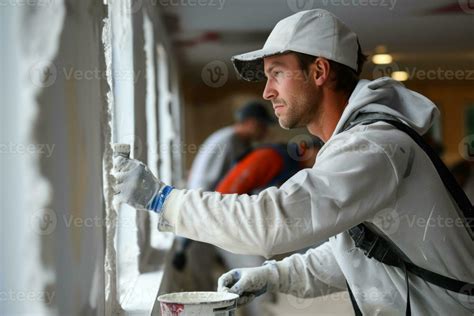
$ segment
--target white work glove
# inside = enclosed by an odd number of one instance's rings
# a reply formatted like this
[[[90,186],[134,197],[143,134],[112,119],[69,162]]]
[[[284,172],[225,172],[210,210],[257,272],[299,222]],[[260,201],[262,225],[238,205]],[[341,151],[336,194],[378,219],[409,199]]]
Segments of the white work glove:
[[[218,281],[218,292],[229,292],[239,295],[238,304],[240,306],[251,302],[254,298],[263,294],[266,292],[271,292],[278,291],[279,285],[278,270],[274,261],[270,261],[259,267],[251,268],[234,269],[222,275]]]
[[[137,160],[127,158],[119,155],[114,157],[114,165],[113,174],[116,179],[116,183],[114,187],[117,202],[126,203],[137,209],[154,211],[159,213],[164,200],[172,187],[166,185],[157,179],[145,164]]]

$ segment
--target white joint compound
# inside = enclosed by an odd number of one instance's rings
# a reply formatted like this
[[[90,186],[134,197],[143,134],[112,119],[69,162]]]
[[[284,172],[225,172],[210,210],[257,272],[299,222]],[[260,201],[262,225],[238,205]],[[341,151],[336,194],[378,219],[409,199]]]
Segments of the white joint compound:
[[[107,72],[107,82],[110,89],[107,94],[107,102],[104,107],[103,111],[104,115],[104,120],[102,123],[104,134],[104,144],[105,144],[103,161],[104,185],[104,192],[106,212],[106,246],[104,266],[105,276],[105,298],[106,302],[105,307],[106,315],[111,315],[116,313],[119,308],[117,300],[116,251],[114,245],[117,223],[117,210],[113,202],[114,195],[113,186],[115,183],[115,179],[111,173],[113,166],[113,150],[111,145],[112,139],[112,129],[111,129],[113,114],[113,106],[114,102],[113,97],[111,72],[112,62],[112,58],[110,32],[110,19],[104,19],[104,25],[102,35],[102,40],[104,47],[105,59]]]

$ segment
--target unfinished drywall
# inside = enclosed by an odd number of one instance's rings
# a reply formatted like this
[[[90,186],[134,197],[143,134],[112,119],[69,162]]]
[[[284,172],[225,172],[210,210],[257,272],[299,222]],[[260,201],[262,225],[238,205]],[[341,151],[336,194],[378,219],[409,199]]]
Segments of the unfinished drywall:
[[[0,314],[71,315],[109,315],[121,311],[121,303],[127,298],[129,308],[142,308],[130,298],[137,298],[144,289],[148,295],[146,302],[148,311],[153,307],[162,272],[156,271],[152,278],[137,279],[141,274],[137,260],[144,247],[150,248],[150,231],[138,231],[136,210],[126,206],[119,215],[113,205],[110,142],[134,143],[132,155],[145,161],[149,152],[154,155],[154,170],[158,171],[159,143],[147,149],[147,135],[153,133],[155,142],[159,139],[157,124],[159,111],[153,106],[159,104],[154,45],[160,18],[154,7],[148,7],[150,19],[144,22],[142,12],[146,5],[132,7],[131,0],[109,1],[109,7],[97,0],[45,0],[14,5],[9,3],[2,5],[0,39],[2,46],[2,98],[5,106],[0,107],[2,122],[0,165],[2,177],[1,198],[2,216],[1,220],[2,248],[0,283]],[[178,137],[179,127],[168,123],[168,137]],[[179,97],[172,92],[167,96],[176,107]],[[134,29],[143,33],[145,23],[145,35],[134,36]],[[114,12],[120,12],[118,20]]]
[[[37,101],[37,97],[47,85],[51,83],[50,77],[44,76],[44,70],[49,69],[48,63],[57,53],[60,36],[64,20],[64,5],[62,1],[49,1],[47,5],[40,1],[33,5],[2,4],[1,15],[0,39],[2,55],[1,60],[1,86],[2,105],[0,109],[1,124],[0,142],[1,146],[0,161],[0,173],[2,177],[0,190],[1,194],[1,264],[0,291],[1,295],[0,314],[4,315],[23,314],[49,315],[58,310],[54,303],[57,293],[51,286],[57,279],[50,261],[44,260],[43,242],[54,229],[54,214],[48,207],[53,191],[52,185],[48,178],[41,175],[40,160],[50,158],[56,149],[56,144],[48,140],[40,139],[35,133],[35,123],[42,118],[41,106]]]
[[[2,184],[2,254],[2,293],[12,293],[2,302],[0,315],[20,314],[51,315],[104,315],[103,260],[104,203],[102,193],[102,155],[104,147],[101,123],[105,87],[103,53],[101,38],[102,21],[105,16],[105,8],[100,0],[71,1],[49,0],[48,1],[10,2],[2,5],[2,22],[1,35],[2,49],[6,69],[2,67],[2,94],[5,104],[2,108],[2,144],[12,144],[1,156]]]
[[[103,284],[104,232],[105,228],[102,171],[102,157],[104,150],[104,140],[102,126],[102,121],[106,87],[104,55],[101,37],[103,20],[106,16],[106,9],[100,0],[65,1],[65,18],[59,42],[59,48],[55,58],[51,60],[51,69],[55,75],[54,81],[48,86],[44,88],[38,100],[39,106],[39,114],[36,134],[40,142],[55,144],[55,150],[51,157],[41,159],[41,173],[51,182],[52,192],[52,200],[47,206],[57,218],[56,228],[43,241],[42,250],[45,254],[45,259],[53,268],[57,280],[49,286],[56,292],[54,304],[60,315],[86,314],[91,315],[104,313],[104,288]],[[37,21],[46,25],[49,21]]]

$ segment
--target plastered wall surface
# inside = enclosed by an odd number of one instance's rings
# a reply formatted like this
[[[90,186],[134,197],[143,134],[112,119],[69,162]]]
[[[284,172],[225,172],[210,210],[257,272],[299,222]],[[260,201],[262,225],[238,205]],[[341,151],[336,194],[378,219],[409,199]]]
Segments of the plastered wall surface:
[[[106,89],[103,47],[101,38],[103,19],[106,15],[105,7],[98,1],[65,1],[65,18],[59,42],[59,47],[55,58],[51,60],[51,69],[55,70],[56,78],[50,86],[44,88],[38,99],[40,106],[40,115],[36,129],[36,134],[41,142],[55,144],[55,152],[50,158],[41,160],[41,171],[52,185],[52,198],[48,206],[57,218],[56,227],[41,247],[54,259],[50,262],[56,275],[56,280],[51,286],[57,294],[54,304],[60,314],[86,313],[91,314],[104,314],[104,290],[103,273],[105,220],[102,182],[102,157],[104,149],[104,139],[102,125]]]
[[[41,247],[46,234],[53,227],[49,221],[51,213],[47,208],[52,196],[52,184],[42,173],[40,162],[45,156],[51,156],[54,147],[52,143],[42,144],[34,134],[35,123],[41,118],[40,109],[37,99],[43,88],[41,81],[36,80],[35,69],[41,68],[42,61],[53,59],[58,47],[58,40],[64,19],[64,7],[62,2],[53,2],[47,7],[36,7],[32,8],[5,6],[0,11],[1,18],[0,39],[2,47],[1,67],[2,71],[1,86],[2,104],[0,108],[1,125],[0,142],[2,146],[0,158],[0,171],[2,175],[0,191],[1,195],[1,255],[0,291],[1,297],[0,314],[6,315],[32,313],[43,316],[56,308],[49,308],[54,301],[56,292],[47,286],[55,281],[52,265],[48,263],[44,252]],[[38,23],[49,19],[48,26]]]
[[[104,247],[103,238],[104,224],[103,220],[102,167],[103,140],[101,120],[104,101],[104,66],[101,40],[102,20],[106,12],[100,1],[39,1],[34,5],[1,6],[2,24],[1,33],[2,51],[6,53],[2,60],[2,144],[13,144],[1,155],[2,191],[2,254],[2,272],[1,293],[11,293],[1,304],[0,315],[28,314],[43,315],[104,314],[103,259]]]

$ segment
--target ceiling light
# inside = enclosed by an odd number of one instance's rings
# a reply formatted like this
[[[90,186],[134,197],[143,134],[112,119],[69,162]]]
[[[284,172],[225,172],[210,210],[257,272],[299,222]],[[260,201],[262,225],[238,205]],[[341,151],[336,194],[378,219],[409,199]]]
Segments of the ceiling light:
[[[394,71],[393,73],[392,71],[391,77],[395,80],[400,81],[404,81],[408,80],[409,76],[408,72],[404,71]]]
[[[391,55],[389,54],[374,54],[372,58],[372,62],[375,64],[389,64],[391,63],[393,59]]]

